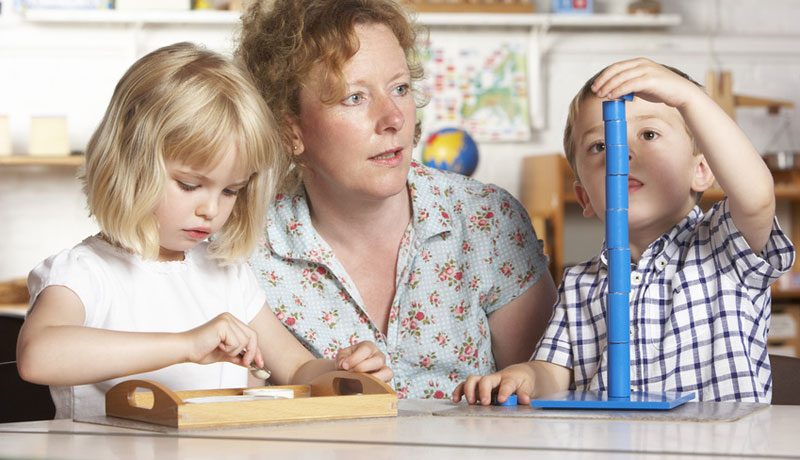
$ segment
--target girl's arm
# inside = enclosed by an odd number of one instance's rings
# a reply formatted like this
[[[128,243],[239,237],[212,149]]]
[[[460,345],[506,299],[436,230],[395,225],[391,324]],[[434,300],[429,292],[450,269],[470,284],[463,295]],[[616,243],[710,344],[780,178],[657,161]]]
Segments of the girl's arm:
[[[291,333],[277,318],[267,304],[248,325],[258,333],[258,343],[263,355],[266,366],[271,372],[270,382],[277,385],[296,384],[307,384],[319,375],[336,370],[346,370],[369,373],[387,383],[394,375],[385,363],[385,358],[374,343],[365,341],[339,351],[336,360],[324,359],[316,359]]]
[[[256,334],[247,325],[226,313],[218,316],[200,327],[181,333],[147,333],[114,331],[82,326],[86,312],[82,303],[74,292],[64,286],[49,286],[42,291],[21,329],[17,346],[17,365],[21,377],[27,381],[48,385],[76,385],[93,383],[123,376],[156,370],[170,365],[187,362],[205,364],[220,361],[227,361],[239,364],[263,361],[257,342]],[[248,350],[243,359],[237,356],[242,349]]]

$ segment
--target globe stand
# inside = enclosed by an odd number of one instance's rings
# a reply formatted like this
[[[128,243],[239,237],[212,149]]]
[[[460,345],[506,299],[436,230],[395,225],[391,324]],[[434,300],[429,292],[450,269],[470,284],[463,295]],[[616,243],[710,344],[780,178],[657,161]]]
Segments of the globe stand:
[[[627,94],[619,100],[603,101],[603,114],[606,150],[606,240],[609,276],[609,292],[607,296],[608,352],[608,391],[565,391],[531,401],[531,407],[571,409],[665,410],[674,408],[694,398],[696,394],[630,392],[630,338],[629,333],[630,317],[630,275],[631,261],[628,237],[628,182],[629,160],[625,111],[625,100],[631,101],[634,94]],[[503,404],[517,404],[515,395]]]

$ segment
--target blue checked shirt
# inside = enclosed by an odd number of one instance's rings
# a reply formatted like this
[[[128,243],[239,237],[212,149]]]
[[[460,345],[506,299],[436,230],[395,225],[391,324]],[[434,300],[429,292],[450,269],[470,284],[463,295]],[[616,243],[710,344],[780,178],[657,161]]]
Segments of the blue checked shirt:
[[[786,237],[775,219],[769,241],[760,254],[755,254],[733,224],[726,199],[712,207],[706,216],[697,206],[678,224],[649,246],[631,270],[630,316],[631,390],[651,392],[698,392],[698,400],[771,402],[772,389],[767,344],[771,304],[770,285],[793,265],[795,254],[791,241]],[[575,389],[607,391],[607,364],[606,295],[608,291],[606,248],[601,253],[588,261],[566,270],[553,316],[532,358],[553,363],[573,369]]]

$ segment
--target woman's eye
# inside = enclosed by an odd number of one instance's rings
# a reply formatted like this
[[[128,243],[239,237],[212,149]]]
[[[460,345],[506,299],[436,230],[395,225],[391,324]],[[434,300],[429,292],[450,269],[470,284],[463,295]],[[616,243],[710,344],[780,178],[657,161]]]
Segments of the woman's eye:
[[[185,190],[186,191],[192,191],[198,188],[198,186],[194,185],[187,184],[183,182],[179,181],[176,181],[181,189]]]
[[[363,100],[363,96],[360,94],[352,94],[345,99],[345,104],[348,105],[356,105],[360,104]]]
[[[591,153],[601,153],[605,151],[605,143],[603,142],[596,142],[589,147],[588,151]]]
[[[409,93],[410,92],[410,88],[408,84],[400,84],[395,90],[395,92],[399,95],[405,95]]]

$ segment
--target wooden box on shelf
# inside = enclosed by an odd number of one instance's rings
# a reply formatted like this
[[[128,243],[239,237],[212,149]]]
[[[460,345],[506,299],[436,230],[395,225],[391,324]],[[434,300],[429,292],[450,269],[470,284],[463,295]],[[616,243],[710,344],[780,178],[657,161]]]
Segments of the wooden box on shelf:
[[[464,0],[458,1],[436,0],[405,0],[416,12],[435,13],[534,13],[535,11],[533,0]]]

